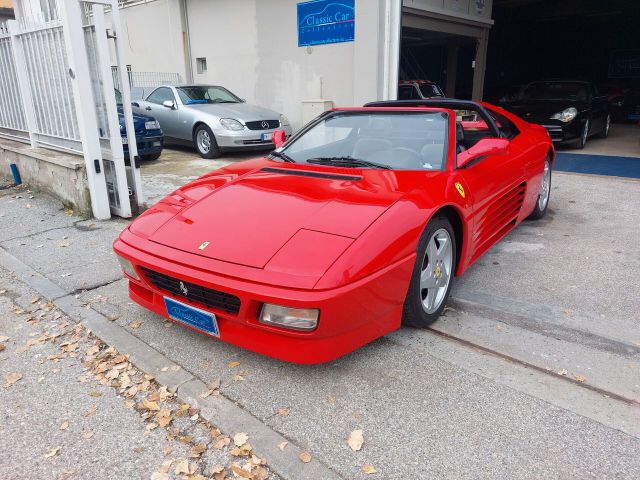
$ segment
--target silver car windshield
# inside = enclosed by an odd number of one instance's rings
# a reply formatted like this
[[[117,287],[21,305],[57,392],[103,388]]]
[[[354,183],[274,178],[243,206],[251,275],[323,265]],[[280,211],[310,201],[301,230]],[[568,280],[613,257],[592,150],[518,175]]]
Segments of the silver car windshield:
[[[241,99],[223,87],[217,86],[189,86],[187,87],[178,87],[177,90],[183,104],[187,105],[196,104],[227,103],[240,103]]]
[[[400,170],[443,170],[446,166],[448,115],[443,112],[355,112],[337,112],[326,117],[304,133],[275,152],[274,156],[293,162],[356,168],[380,168]]]

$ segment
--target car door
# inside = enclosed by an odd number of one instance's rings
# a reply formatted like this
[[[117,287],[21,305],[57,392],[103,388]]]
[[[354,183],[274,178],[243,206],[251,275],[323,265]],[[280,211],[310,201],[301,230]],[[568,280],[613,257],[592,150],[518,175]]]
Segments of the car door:
[[[474,260],[515,226],[519,218],[521,208],[524,203],[526,194],[525,172],[526,168],[524,151],[517,136],[510,138],[501,132],[501,136],[508,139],[509,143],[506,153],[495,155],[489,155],[465,166],[459,172],[464,181],[465,189],[470,197],[473,211],[473,232],[471,236],[472,244],[472,256]]]
[[[141,105],[142,112],[153,117],[159,122],[165,136],[175,138],[179,138],[178,134],[180,123],[180,113],[175,96],[171,88],[167,87],[159,87],[151,93]],[[173,102],[174,108],[169,108],[163,104],[167,101]]]

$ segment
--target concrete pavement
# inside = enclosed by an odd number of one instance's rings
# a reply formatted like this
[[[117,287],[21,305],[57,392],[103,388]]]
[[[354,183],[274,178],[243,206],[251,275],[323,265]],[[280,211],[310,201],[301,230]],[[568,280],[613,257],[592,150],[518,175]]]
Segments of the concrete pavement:
[[[638,394],[638,297],[627,290],[638,284],[637,252],[631,239],[637,225],[628,220],[639,200],[631,182],[570,175],[555,175],[550,217],[541,223],[526,223],[493,249],[458,283],[452,308],[433,331],[402,329],[326,366],[304,367],[280,363],[209,339],[166,322],[131,303],[110,251],[110,242],[126,222],[86,222],[68,216],[47,197],[0,198],[1,247],[12,256],[44,274],[66,292],[76,292],[81,301],[206,384],[221,379],[220,393],[301,450],[307,451],[340,478],[368,478],[361,466],[371,463],[377,470],[376,478],[637,478],[640,474],[640,460],[635,453],[640,445]],[[350,451],[345,439],[354,429],[363,429],[366,444],[359,452]],[[589,261],[572,261],[597,250],[607,252],[604,258],[589,255]],[[143,178],[154,175],[144,165]],[[612,193],[626,191],[622,198]]]

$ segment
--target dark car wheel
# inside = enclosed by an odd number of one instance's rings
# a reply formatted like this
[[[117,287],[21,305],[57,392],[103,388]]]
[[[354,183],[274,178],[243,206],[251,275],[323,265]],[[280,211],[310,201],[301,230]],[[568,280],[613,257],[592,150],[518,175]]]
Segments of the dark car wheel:
[[[590,125],[590,121],[591,120],[587,119],[583,127],[580,137],[577,141],[575,145],[575,148],[580,149],[584,149],[585,145],[586,145],[589,134]]]
[[[608,114],[607,115],[604,122],[603,129],[599,135],[600,138],[607,138],[609,135],[611,120],[611,116],[612,115]]]
[[[417,327],[427,327],[437,320],[443,311],[450,293],[454,277],[456,262],[456,238],[451,224],[448,219],[442,216],[437,216],[430,221],[423,232],[418,243],[416,264],[415,265],[403,310],[402,322],[406,325]]]
[[[154,161],[161,157],[161,152],[157,152],[152,154],[142,155],[140,157],[141,160],[146,161]]]
[[[551,189],[552,167],[548,156],[545,161],[543,176],[539,193],[534,210],[528,218],[532,220],[536,220],[542,218],[546,212],[549,204]]]
[[[212,159],[220,157],[221,153],[213,133],[209,127],[203,124],[197,127],[194,133],[194,146],[202,158],[208,159]]]

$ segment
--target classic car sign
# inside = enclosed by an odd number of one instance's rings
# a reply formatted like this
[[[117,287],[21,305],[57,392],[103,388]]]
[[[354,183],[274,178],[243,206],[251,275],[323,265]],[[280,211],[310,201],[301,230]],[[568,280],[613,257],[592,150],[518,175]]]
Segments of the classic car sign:
[[[349,42],[354,40],[355,20],[355,11],[354,0],[315,0],[297,4],[298,42],[299,47],[334,43]]]

